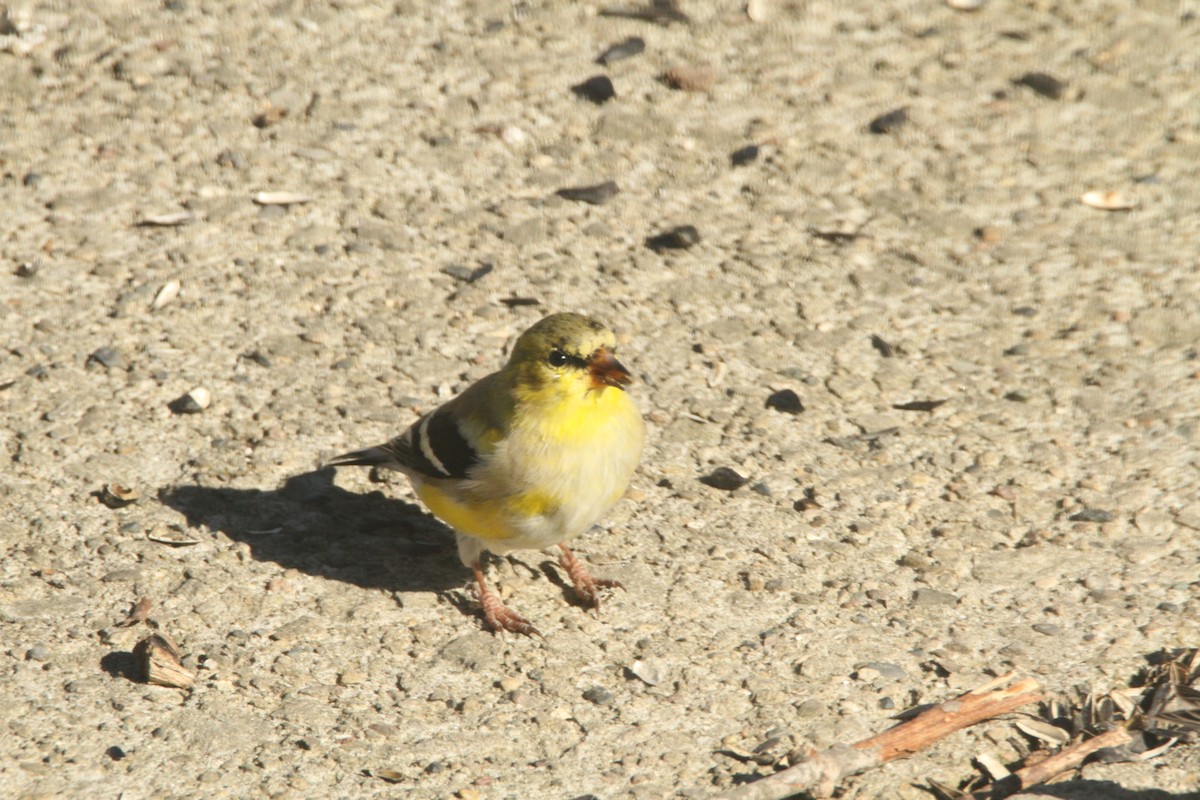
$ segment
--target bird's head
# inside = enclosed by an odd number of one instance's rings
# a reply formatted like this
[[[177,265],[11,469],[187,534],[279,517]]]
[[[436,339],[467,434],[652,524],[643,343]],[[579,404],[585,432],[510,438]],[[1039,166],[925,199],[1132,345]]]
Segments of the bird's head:
[[[516,370],[522,381],[537,387],[552,385],[578,387],[581,393],[612,387],[623,390],[631,381],[630,372],[615,358],[616,342],[614,334],[602,324],[590,318],[574,313],[559,313],[544,318],[522,334],[515,344],[508,367]]]

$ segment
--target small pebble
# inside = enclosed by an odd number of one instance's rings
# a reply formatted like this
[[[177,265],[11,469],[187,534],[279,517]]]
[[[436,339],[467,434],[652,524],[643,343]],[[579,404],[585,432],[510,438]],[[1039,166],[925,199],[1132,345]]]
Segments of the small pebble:
[[[568,187],[557,190],[556,194],[565,199],[595,205],[602,205],[621,191],[616,183],[610,180],[596,185],[577,187]]]
[[[127,754],[120,746],[112,746],[105,751],[106,755],[114,761],[119,761],[125,758]]]
[[[759,147],[755,143],[741,148],[733,152],[730,157],[732,166],[737,167],[746,165],[751,163],[757,159],[759,155]]]
[[[663,233],[647,238],[646,243],[647,247],[656,252],[672,249],[687,249],[698,243],[701,239],[698,229],[691,225],[683,225],[671,229]]]
[[[597,705],[608,705],[612,703],[614,699],[613,695],[608,689],[598,686],[587,689],[583,694],[584,699]]]
[[[913,605],[924,606],[949,605],[956,605],[959,601],[957,597],[950,593],[928,588],[922,588],[916,590],[913,594]]]
[[[46,646],[38,645],[29,649],[26,654],[26,660],[41,662],[47,662],[51,657],[51,652]]]
[[[30,172],[23,175],[22,182],[23,186],[30,188],[36,187],[42,180],[42,174],[34,172]]]
[[[667,70],[662,79],[672,88],[684,91],[706,91],[712,88],[715,84],[717,77],[715,70],[706,66],[695,67],[683,66],[676,66]]]
[[[775,392],[768,397],[766,401],[766,407],[790,414],[799,414],[805,410],[802,401],[795,391],[788,389],[784,389]]]
[[[900,128],[909,121],[909,116],[907,107],[901,107],[883,114],[873,119],[868,125],[868,129],[870,133],[879,135],[889,133]]]
[[[118,351],[111,347],[102,347],[92,352],[87,358],[85,365],[97,364],[107,369],[118,369],[124,367],[124,360]]]
[[[218,154],[216,161],[219,166],[237,169],[244,169],[247,165],[247,160],[240,152],[227,149]]]
[[[1030,72],[1014,80],[1014,84],[1024,86],[1049,99],[1058,100],[1062,98],[1065,93],[1068,84],[1046,73],[1038,72]]]
[[[24,262],[19,265],[15,271],[15,276],[22,278],[32,278],[36,276],[40,268],[40,262],[36,261]]]
[[[748,479],[729,467],[719,467],[710,474],[701,478],[701,482],[710,487],[726,491],[734,491],[743,487],[748,483]]]
[[[197,387],[186,394],[171,402],[168,407],[176,414],[194,414],[199,413],[206,409],[211,403],[211,393],[203,387]]]
[[[580,97],[598,105],[605,103],[615,97],[615,89],[611,80],[606,76],[595,76],[571,87],[572,92]]]
[[[1103,523],[1111,522],[1115,518],[1113,513],[1102,509],[1085,508],[1081,511],[1068,517],[1070,521],[1080,522]]]
[[[1059,625],[1051,623],[1038,623],[1031,626],[1033,630],[1044,635],[1051,636],[1056,636],[1061,633],[1061,629]]]
[[[140,580],[141,576],[140,571],[135,568],[121,568],[109,572],[102,577],[101,581],[106,583],[129,582]]]
[[[897,665],[889,662],[869,662],[862,665],[858,669],[873,669],[882,677],[894,681],[901,681],[908,677],[906,671]]]
[[[640,37],[629,37],[621,42],[608,48],[597,59],[597,64],[606,65],[641,54],[645,49],[645,41]]]

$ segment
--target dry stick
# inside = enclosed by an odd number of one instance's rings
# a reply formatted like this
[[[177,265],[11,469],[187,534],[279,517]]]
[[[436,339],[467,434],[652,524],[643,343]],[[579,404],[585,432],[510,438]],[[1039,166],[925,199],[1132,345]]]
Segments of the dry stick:
[[[1036,764],[1019,770],[994,783],[977,790],[966,796],[963,800],[999,800],[1017,792],[1046,782],[1057,775],[1079,767],[1086,758],[1101,749],[1120,746],[1128,743],[1133,739],[1126,727],[1120,727],[1073,746],[1048,757]]]
[[[1026,678],[1006,689],[997,688],[1013,678],[1011,673],[947,702],[928,709],[913,719],[895,726],[883,733],[848,746],[840,745],[812,755],[802,762],[761,780],[734,788],[718,796],[715,800],[781,800],[801,792],[807,792],[826,797],[830,796],[842,779],[880,764],[915,752],[958,730],[1042,699],[1037,682]]]

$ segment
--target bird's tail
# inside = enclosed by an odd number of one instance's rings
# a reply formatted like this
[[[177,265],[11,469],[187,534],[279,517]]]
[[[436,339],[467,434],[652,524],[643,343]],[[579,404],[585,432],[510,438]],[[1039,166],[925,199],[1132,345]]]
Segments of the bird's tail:
[[[394,461],[394,455],[383,446],[375,446],[341,454],[325,462],[324,466],[328,467],[349,466],[381,466]]]

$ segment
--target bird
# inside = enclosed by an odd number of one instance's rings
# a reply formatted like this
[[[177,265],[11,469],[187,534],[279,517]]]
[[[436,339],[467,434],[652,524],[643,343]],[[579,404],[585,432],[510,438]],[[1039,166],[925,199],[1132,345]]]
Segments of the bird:
[[[642,457],[645,424],[627,389],[633,377],[616,357],[617,339],[607,326],[589,317],[570,312],[548,315],[519,335],[504,366],[474,383],[451,400],[420,417],[400,435],[382,444],[342,454],[326,462],[327,466],[371,466],[399,471],[408,477],[417,496],[434,515],[455,531],[459,558],[472,571],[485,624],[491,631],[542,636],[526,618],[508,608],[486,583],[482,561],[485,551],[500,555],[516,549],[560,549],[559,561],[583,604],[598,610],[602,588],[623,588],[618,581],[593,577],[567,544],[592,526],[623,496]]]

